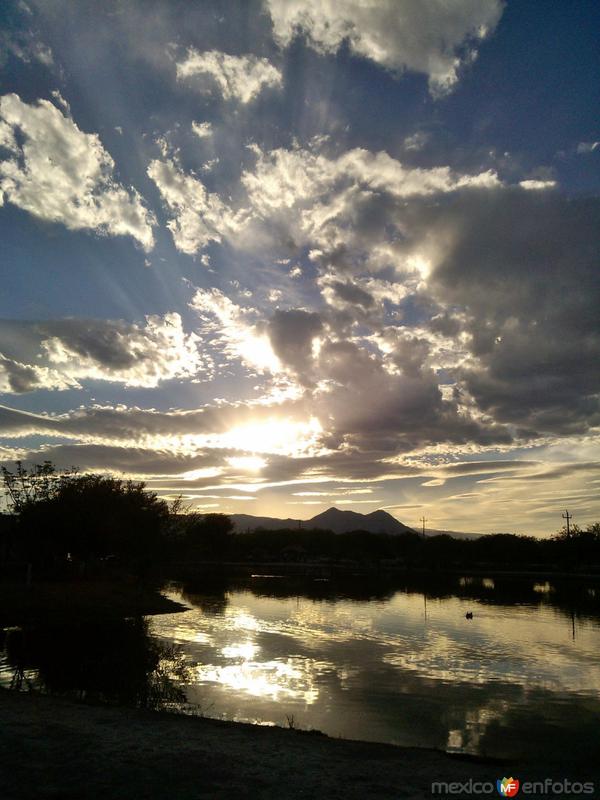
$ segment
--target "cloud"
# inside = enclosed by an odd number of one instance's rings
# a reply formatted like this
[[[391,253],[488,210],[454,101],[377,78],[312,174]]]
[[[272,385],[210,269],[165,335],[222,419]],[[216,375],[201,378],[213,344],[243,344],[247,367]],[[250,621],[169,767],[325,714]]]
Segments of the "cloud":
[[[32,62],[37,62],[46,67],[51,67],[55,64],[55,60],[52,51],[50,47],[40,39],[36,32],[27,28],[18,31],[14,29],[9,32],[8,25],[6,30],[0,32],[0,64],[4,59],[4,55],[9,53],[28,65]]]
[[[254,370],[276,374],[283,369],[266,333],[254,324],[251,318],[254,309],[243,309],[217,289],[204,290],[198,289],[189,305],[204,319],[204,332],[214,334],[215,341],[227,357],[234,359],[240,359],[245,365]]]
[[[541,191],[554,188],[557,186],[557,182],[553,180],[547,180],[530,179],[526,180],[519,181],[519,186],[525,190],[536,191]]]
[[[265,153],[256,147],[257,162],[254,171],[243,173],[241,180],[247,190],[252,207],[260,214],[302,203],[314,202],[334,191],[342,196],[340,206],[346,198],[343,191],[358,187],[375,192],[386,192],[398,199],[452,192],[465,187],[491,187],[500,185],[495,172],[487,171],[473,175],[455,173],[448,166],[434,167],[427,169],[406,167],[384,151],[374,153],[363,148],[355,148],[333,158],[302,148],[290,150],[278,149]],[[328,208],[323,208],[321,213],[326,214]]]
[[[324,293],[329,303],[333,304],[337,301],[345,304],[361,306],[368,309],[373,306],[375,301],[373,295],[366,291],[354,282],[348,281],[343,282],[335,280],[324,283],[325,289]],[[331,293],[328,297],[327,293],[328,289]]]
[[[206,465],[214,465],[219,459],[213,454],[181,454],[155,449],[147,449],[98,444],[62,444],[46,446],[37,450],[27,450],[19,454],[21,459],[28,463],[41,463],[45,460],[51,460],[60,470],[74,465],[83,471],[106,471],[136,476],[179,475]],[[211,470],[212,479],[214,482],[215,470]]]
[[[198,350],[199,338],[196,334],[184,332],[180,315],[175,312],[162,316],[147,316],[144,324],[126,323],[121,321],[69,319],[33,323],[3,322],[4,348],[10,355],[0,354],[0,391],[19,393],[42,389],[56,389],[79,388],[82,380],[99,380],[120,383],[127,386],[156,387],[160,382],[175,378],[193,378],[210,370],[210,361]]]
[[[202,88],[216,86],[225,100],[236,100],[243,104],[251,102],[266,88],[279,88],[282,84],[282,73],[266,59],[251,55],[234,56],[214,50],[201,52],[189,47],[186,59],[177,64],[177,79],[181,81],[191,79]]]
[[[211,242],[221,242],[225,234],[234,232],[238,227],[238,221],[230,209],[221,199],[218,194],[208,192],[202,182],[193,176],[184,174],[178,164],[172,160],[164,161],[155,160],[150,163],[147,172],[158,188],[165,205],[175,216],[166,223],[171,232],[175,245],[181,252],[192,255]]]
[[[192,120],[192,129],[194,133],[198,138],[202,139],[211,137],[213,134],[213,127],[211,122],[204,122],[200,123]]]
[[[378,258],[384,267],[390,262],[381,246],[387,241],[401,239],[402,230],[393,231],[390,221],[398,227],[410,200],[470,190],[493,188],[501,185],[496,174],[490,171],[473,174],[461,174],[445,166],[426,169],[407,167],[384,152],[374,153],[362,148],[355,148],[333,158],[309,149],[278,149],[268,152],[255,148],[257,160],[254,168],[243,171],[241,182],[247,193],[246,217],[235,238],[234,245],[262,251],[270,247],[285,244],[292,252],[308,247],[311,259],[340,271],[360,271],[368,261],[374,266]],[[398,219],[390,220],[393,213]]]
[[[406,137],[403,143],[404,150],[417,152],[423,149],[428,143],[431,135],[424,131],[418,131],[413,134]]]
[[[15,93],[0,97],[0,142],[8,151],[8,156],[0,162],[0,197],[44,221],[63,224],[70,230],[89,229],[100,235],[132,237],[148,252],[154,244],[152,228],[156,221],[136,190],[122,186],[115,178],[115,165],[97,135],[82,132],[72,120],[46,99],[30,105],[24,102]]]
[[[477,447],[502,446],[546,436],[579,434],[600,424],[600,386],[596,365],[600,359],[600,340],[595,322],[600,297],[595,264],[600,226],[600,204],[596,198],[567,199],[559,193],[503,184],[493,172],[466,174],[444,167],[410,168],[385,153],[356,148],[334,157],[303,148],[265,152],[254,146],[256,165],[243,171],[240,179],[247,195],[235,210],[196,182],[186,201],[202,210],[190,213],[190,240],[196,225],[241,252],[282,255],[282,247],[308,252],[325,307],[319,310],[242,308],[217,290],[199,290],[192,305],[211,323],[213,336],[226,356],[262,373],[291,378],[298,388],[313,386],[313,403],[335,446],[407,451],[445,442],[465,447],[471,435]],[[409,325],[402,322],[406,308],[413,317]],[[373,402],[378,413],[368,415]]]
[[[36,365],[29,365],[7,357],[0,353],[0,393],[14,393],[19,394],[29,392],[41,388],[63,390],[73,388],[79,388],[78,382],[72,378],[63,374],[59,371]]]
[[[341,4],[332,0],[265,0],[272,19],[275,40],[283,47],[287,47],[298,33],[304,33],[308,44],[319,52],[328,54],[337,52],[345,41],[355,54],[371,60],[397,74],[407,69],[427,75],[431,92],[435,95],[444,94],[456,84],[461,66],[474,60],[477,54],[476,46],[494,30],[502,14],[504,4],[498,0],[460,0],[450,3],[440,0],[383,0],[375,4],[349,0]]]
[[[576,150],[577,154],[583,155],[591,153],[595,151],[600,148],[600,141],[596,141],[592,142],[582,142],[578,143]]]
[[[242,171],[239,188],[245,191],[245,198],[240,192],[236,202],[223,200],[219,194],[209,192],[199,178],[186,172],[173,160],[151,162],[147,172],[159,189],[164,203],[175,216],[167,223],[179,251],[194,254],[210,243],[226,241],[238,249],[250,249],[264,253],[275,248],[280,259],[282,243],[299,246],[309,243],[328,252],[346,247],[363,234],[361,230],[352,238],[352,231],[362,216],[364,224],[375,225],[381,205],[398,207],[404,200],[454,192],[464,189],[492,188],[502,185],[493,171],[462,175],[446,166],[425,169],[407,167],[384,152],[375,153],[361,148],[350,150],[335,158],[329,158],[310,149],[277,149],[265,152],[253,144],[251,148],[256,157],[255,166]],[[378,211],[370,210],[375,203]]]
[[[323,329],[323,322],[317,313],[309,312],[299,309],[286,310],[288,311],[277,310],[270,319],[267,326],[268,334],[274,352],[281,362],[301,374],[308,370],[315,357],[315,341]]]
[[[463,195],[451,204],[415,208],[411,231],[417,241],[441,241],[426,289],[443,308],[463,308],[464,343],[470,355],[455,375],[482,411],[499,422],[517,426],[523,436],[553,433],[563,435],[583,432],[600,424],[600,376],[596,366],[600,360],[600,337],[597,324],[600,290],[597,271],[597,254],[600,243],[600,201],[596,198],[566,198],[556,193],[523,192],[507,188],[474,196]]]

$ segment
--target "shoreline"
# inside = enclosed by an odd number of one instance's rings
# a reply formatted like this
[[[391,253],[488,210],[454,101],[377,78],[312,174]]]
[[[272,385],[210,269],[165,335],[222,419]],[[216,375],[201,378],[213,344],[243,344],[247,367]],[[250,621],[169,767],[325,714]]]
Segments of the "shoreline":
[[[330,738],[324,734],[226,721],[162,711],[149,711],[121,707],[88,705],[60,697],[0,690],[0,790],[13,800],[33,798],[129,798],[188,800],[200,798],[297,798],[358,800],[409,797],[432,798],[431,785],[434,781],[455,782],[476,781],[493,782],[507,774],[530,780],[551,776],[598,781],[599,774],[592,775],[592,765],[583,771],[575,766],[521,763],[377,743]]]
[[[11,582],[0,582],[0,627],[40,624],[59,624],[98,621],[137,616],[148,616],[186,611],[186,607],[166,597],[158,591],[148,589],[135,582],[96,579],[76,581],[42,581],[28,586]]]
[[[463,567],[457,566],[436,568],[399,566],[382,563],[378,566],[367,566],[359,564],[346,564],[337,562],[301,561],[199,561],[180,564],[176,562],[170,565],[172,572],[203,576],[208,572],[213,577],[222,575],[240,577],[311,577],[315,575],[333,577],[355,576],[366,577],[377,577],[384,576],[393,578],[410,577],[429,577],[450,576],[454,577],[527,578],[573,580],[600,580],[600,571],[588,572],[580,572],[573,570],[536,569],[526,566],[520,569],[476,565]],[[266,570],[278,570],[282,575],[254,574],[257,569]]]

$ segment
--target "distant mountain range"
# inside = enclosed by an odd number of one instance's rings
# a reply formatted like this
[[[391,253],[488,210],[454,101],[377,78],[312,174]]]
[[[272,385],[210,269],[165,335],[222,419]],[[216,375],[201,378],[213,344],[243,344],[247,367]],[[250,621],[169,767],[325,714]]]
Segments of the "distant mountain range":
[[[362,514],[351,511],[343,511],[333,507],[307,520],[289,519],[281,519],[270,517],[261,517],[243,514],[232,514],[230,517],[237,531],[242,532],[259,528],[269,529],[294,528],[314,528],[330,530],[336,533],[343,533],[360,530],[376,533],[399,534],[414,531],[383,510],[379,510],[368,514]]]
[[[375,533],[399,534],[416,531],[402,523],[385,511],[379,510],[366,514],[350,511],[343,511],[333,507],[307,520],[302,520],[290,518],[283,519],[271,517],[264,517],[245,514],[234,514],[230,515],[236,531],[241,532],[252,531],[258,528],[269,530],[288,528],[323,529],[332,531],[336,533],[344,533],[359,530]],[[484,534],[431,529],[426,531],[426,536],[434,536],[444,534],[459,539],[475,539]]]

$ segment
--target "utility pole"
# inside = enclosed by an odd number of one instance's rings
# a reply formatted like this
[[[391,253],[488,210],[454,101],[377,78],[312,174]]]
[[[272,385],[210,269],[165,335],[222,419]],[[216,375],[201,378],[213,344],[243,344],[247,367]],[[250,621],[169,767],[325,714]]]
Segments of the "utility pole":
[[[422,534],[424,538],[425,536],[425,524],[427,520],[424,516],[420,518],[420,520],[422,523]]]
[[[570,535],[570,521],[573,517],[573,515],[569,514],[568,510],[566,510],[564,514],[561,514],[562,518],[566,520],[567,533],[567,537],[571,536]]]

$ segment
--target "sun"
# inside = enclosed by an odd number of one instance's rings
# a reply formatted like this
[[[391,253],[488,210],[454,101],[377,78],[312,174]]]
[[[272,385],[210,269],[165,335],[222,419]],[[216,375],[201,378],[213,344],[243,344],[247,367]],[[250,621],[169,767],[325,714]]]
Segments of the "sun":
[[[240,456],[238,457],[231,457],[227,459],[228,462],[233,468],[250,472],[258,472],[266,466],[267,462],[265,459],[259,456]]]

